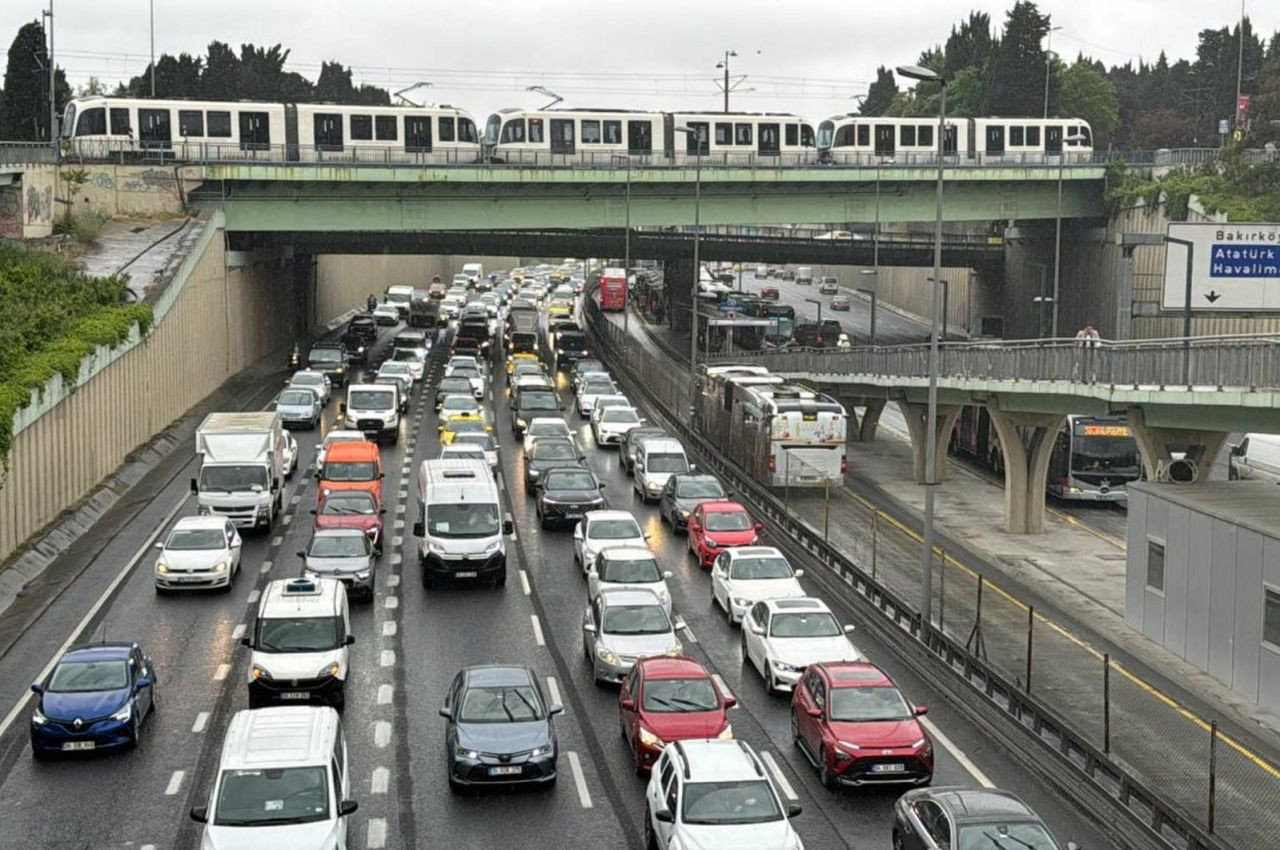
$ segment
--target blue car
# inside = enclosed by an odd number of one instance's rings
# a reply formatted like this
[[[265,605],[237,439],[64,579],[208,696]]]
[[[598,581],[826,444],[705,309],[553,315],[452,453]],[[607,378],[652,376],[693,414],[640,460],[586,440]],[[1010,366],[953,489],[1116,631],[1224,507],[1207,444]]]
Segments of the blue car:
[[[53,754],[102,750],[131,749],[137,745],[142,723],[155,708],[155,673],[152,663],[135,643],[103,643],[76,647],[65,653],[44,682],[31,685],[39,700],[31,717],[31,741],[34,758],[41,759]]]

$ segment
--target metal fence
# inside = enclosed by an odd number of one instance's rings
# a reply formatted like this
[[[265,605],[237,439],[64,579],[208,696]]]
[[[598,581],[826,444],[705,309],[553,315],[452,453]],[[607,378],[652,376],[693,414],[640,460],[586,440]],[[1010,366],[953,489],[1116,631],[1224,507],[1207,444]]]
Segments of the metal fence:
[[[1104,794],[1172,846],[1190,848],[1257,848],[1273,846],[1280,831],[1280,766],[1168,695],[1050,613],[1037,609],[999,582],[990,580],[961,553],[935,549],[932,629],[921,629],[915,600],[921,595],[922,539],[915,528],[846,488],[763,488],[689,427],[693,380],[668,353],[646,345],[601,315],[589,296],[584,299],[588,326],[607,361],[635,391],[657,404],[671,427],[776,531],[824,564],[828,587],[856,602],[869,603],[888,620],[888,639],[920,641],[967,684],[971,697],[996,704],[1005,717],[1047,748],[1042,754],[1078,771],[1081,782]]]
[[[0,141],[0,165],[17,164],[23,165],[30,164],[50,163],[56,161],[55,151],[50,145],[33,142],[6,142]]]

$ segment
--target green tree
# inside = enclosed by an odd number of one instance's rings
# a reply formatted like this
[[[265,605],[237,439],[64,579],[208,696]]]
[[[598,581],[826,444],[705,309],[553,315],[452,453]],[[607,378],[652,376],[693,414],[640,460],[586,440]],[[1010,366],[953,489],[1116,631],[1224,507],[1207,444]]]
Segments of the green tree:
[[[203,72],[203,59],[183,52],[177,57],[167,54],[162,54],[155,64],[155,94],[156,98],[194,99],[202,97],[204,89]],[[129,96],[143,98],[151,96],[151,67],[149,64],[143,73],[130,79],[126,86]]]
[[[984,69],[993,55],[996,45],[991,33],[991,23],[989,14],[979,12],[971,12],[968,19],[952,29],[944,48],[945,58],[944,70],[949,79],[955,78],[961,71],[967,68]]]
[[[1083,62],[1077,62],[1061,74],[1060,112],[1064,116],[1082,118],[1089,122],[1094,134],[1094,147],[1099,148],[1108,147],[1118,120],[1118,98],[1114,84],[1091,64]]]
[[[82,85],[78,92],[78,96],[84,97],[99,96],[103,96],[107,94],[107,89],[97,76],[90,76],[84,85]]]
[[[0,127],[0,138],[21,141],[46,141],[50,139],[50,128],[48,98],[48,56],[45,40],[45,32],[41,23],[33,21],[20,27],[9,49],[0,112],[3,123]],[[59,69],[55,81],[59,109],[71,96],[63,74]]]
[[[1042,45],[1049,28],[1049,17],[1040,13],[1035,4],[1026,0],[1019,0],[1008,13],[1002,37],[994,55],[986,93],[984,112],[990,115],[1015,116],[1042,115],[1046,66],[1046,56]]]
[[[249,97],[240,93],[241,62],[239,58],[228,44],[215,40],[208,44],[202,78],[202,97],[211,100],[231,100]]]
[[[356,102],[356,90],[353,84],[351,71],[340,63],[336,61],[332,62],[324,61],[321,66],[321,70],[315,86],[314,94],[317,101],[328,103],[349,104]]]
[[[1265,65],[1258,75],[1250,109],[1248,145],[1260,146],[1269,142],[1280,143],[1280,56]]]
[[[860,107],[859,114],[867,116],[885,115],[899,92],[894,75],[886,66],[879,66],[876,72],[876,79],[868,88],[867,94]]]

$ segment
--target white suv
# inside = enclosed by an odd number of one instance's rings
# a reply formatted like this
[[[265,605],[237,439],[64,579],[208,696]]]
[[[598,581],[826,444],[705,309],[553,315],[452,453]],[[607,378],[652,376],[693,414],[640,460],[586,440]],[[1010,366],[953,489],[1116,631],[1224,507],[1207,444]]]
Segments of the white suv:
[[[800,814],[800,805],[784,803],[761,760],[746,742],[735,740],[688,740],[668,744],[653,768],[646,791],[645,844],[649,848],[730,847],[750,847],[754,850],[803,850],[803,843],[788,820]]]

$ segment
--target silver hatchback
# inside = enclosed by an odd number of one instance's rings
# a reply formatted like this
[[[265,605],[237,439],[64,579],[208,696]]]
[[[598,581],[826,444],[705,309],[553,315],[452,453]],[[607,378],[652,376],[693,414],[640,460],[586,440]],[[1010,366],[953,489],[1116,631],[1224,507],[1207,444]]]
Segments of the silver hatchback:
[[[620,683],[628,674],[638,659],[657,656],[677,657],[683,655],[683,646],[674,632],[684,626],[682,618],[670,616],[665,605],[653,591],[646,589],[602,590],[585,609],[582,626],[585,658],[592,668],[593,678],[596,682]]]

